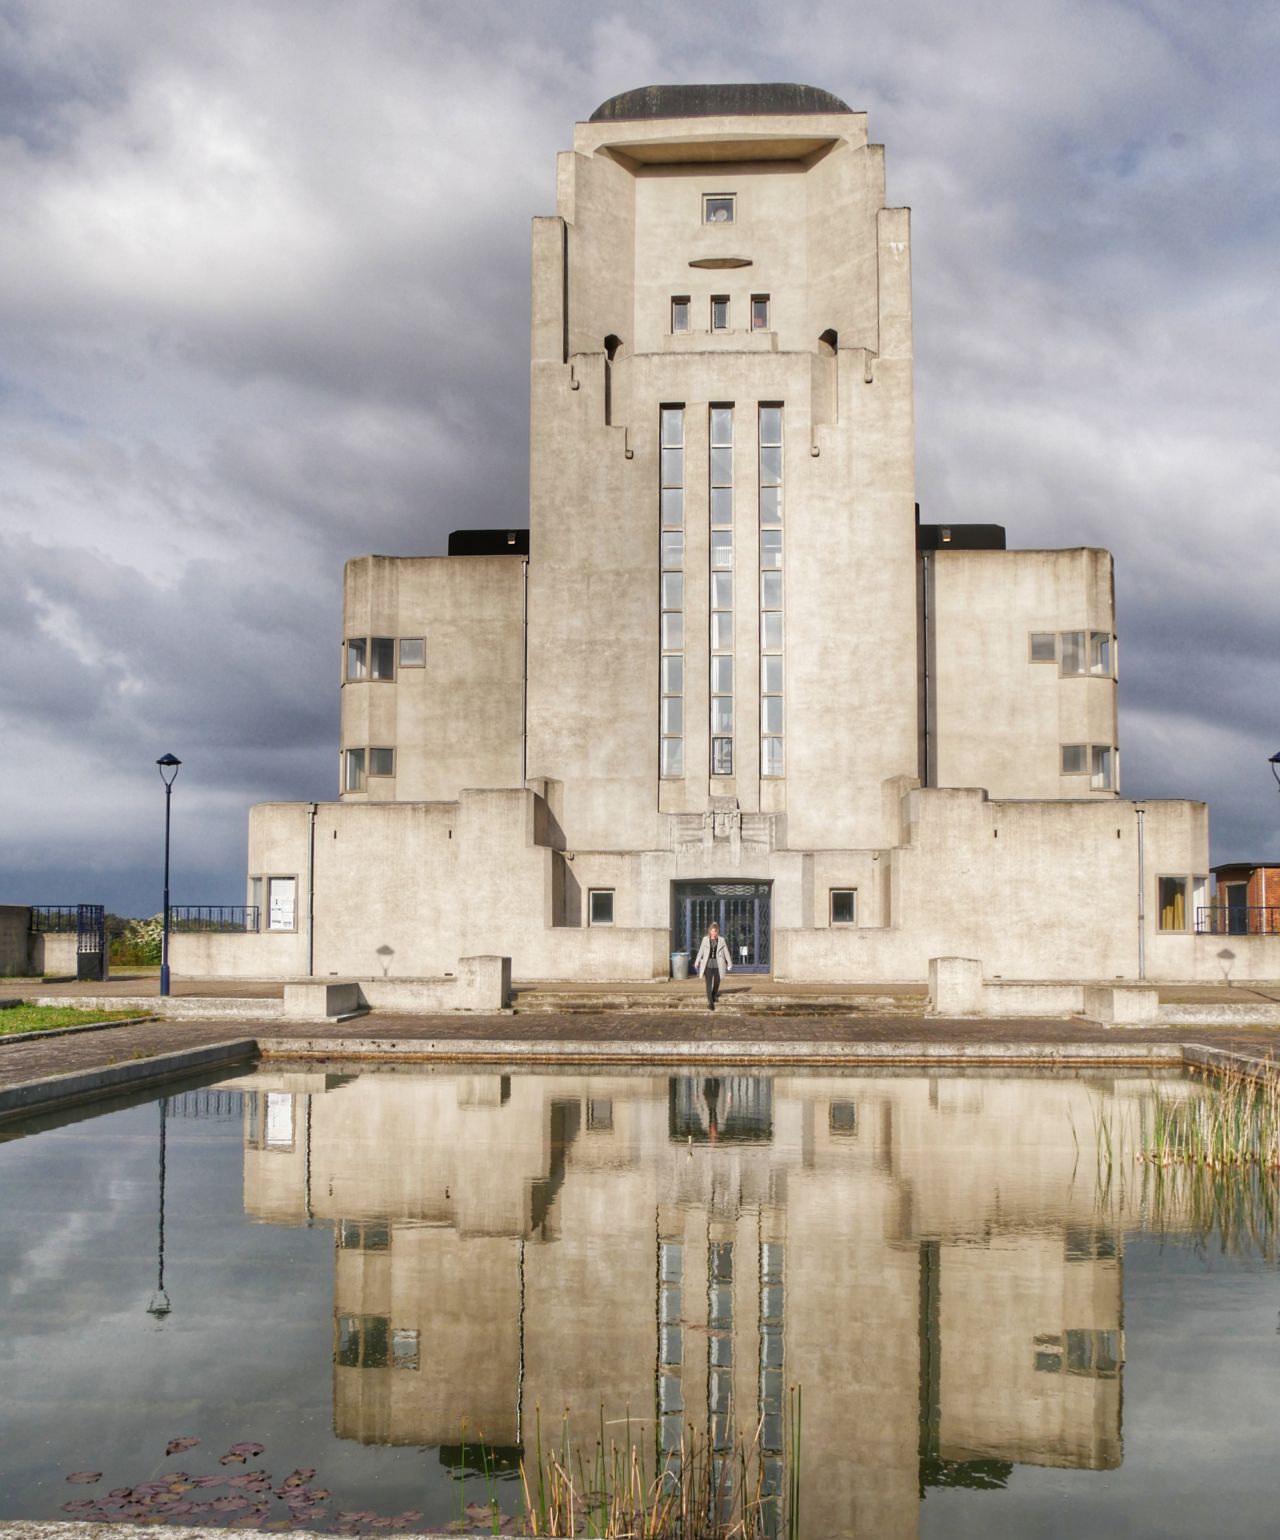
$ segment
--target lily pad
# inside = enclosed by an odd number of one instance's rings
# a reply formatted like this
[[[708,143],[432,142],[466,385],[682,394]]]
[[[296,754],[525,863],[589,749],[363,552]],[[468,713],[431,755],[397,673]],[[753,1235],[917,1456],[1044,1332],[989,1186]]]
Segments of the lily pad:
[[[91,1498],[72,1500],[62,1504],[62,1511],[67,1512],[82,1512],[95,1506],[95,1499]]]
[[[184,1436],[171,1439],[165,1449],[166,1456],[185,1451],[198,1445],[200,1441],[197,1437]]]
[[[82,1471],[68,1474],[65,1479],[68,1483],[87,1484],[95,1483],[101,1479],[102,1472],[92,1472]]]
[[[264,1444],[253,1442],[240,1442],[230,1446],[229,1453],[245,1455],[257,1455],[264,1452]]]

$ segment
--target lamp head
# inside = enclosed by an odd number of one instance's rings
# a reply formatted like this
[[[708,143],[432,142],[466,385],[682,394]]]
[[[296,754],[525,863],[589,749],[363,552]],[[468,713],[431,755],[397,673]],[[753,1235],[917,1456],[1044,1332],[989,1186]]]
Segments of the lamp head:
[[[171,753],[167,753],[156,761],[161,776],[167,786],[171,786],[181,765],[181,761]]]

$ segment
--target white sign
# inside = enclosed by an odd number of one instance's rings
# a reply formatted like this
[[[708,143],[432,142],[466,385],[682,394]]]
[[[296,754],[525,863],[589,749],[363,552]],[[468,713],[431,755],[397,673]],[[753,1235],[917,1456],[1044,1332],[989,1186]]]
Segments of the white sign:
[[[269,883],[269,906],[268,929],[273,930],[295,930],[296,888],[296,878],[272,878]]]

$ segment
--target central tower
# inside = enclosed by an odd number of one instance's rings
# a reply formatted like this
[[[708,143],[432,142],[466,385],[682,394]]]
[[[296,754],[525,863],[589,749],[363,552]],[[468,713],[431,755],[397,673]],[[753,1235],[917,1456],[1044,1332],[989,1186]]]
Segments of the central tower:
[[[894,843],[898,811],[884,809],[883,783],[918,771],[916,554],[908,211],[885,208],[883,149],[867,144],[866,117],[811,86],[650,87],[612,98],[576,128],[574,148],[558,157],[557,214],[534,223],[527,773],[546,789],[569,848],[628,851],[672,849],[672,820],[729,811],[770,821],[770,847],[870,849]]]

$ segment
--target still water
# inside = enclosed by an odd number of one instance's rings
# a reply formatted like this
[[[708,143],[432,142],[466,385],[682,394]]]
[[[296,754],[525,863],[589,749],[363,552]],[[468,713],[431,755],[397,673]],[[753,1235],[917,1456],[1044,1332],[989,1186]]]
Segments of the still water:
[[[1098,1119],[1130,1116],[1151,1088],[1148,1078],[946,1074],[690,1076],[262,1070],[153,1102],[28,1130],[10,1126],[0,1147],[0,1519],[170,1515],[173,1521],[360,1529],[444,1527],[492,1496],[506,1515],[519,1508],[518,1451],[562,1435],[590,1452],[601,1422],[655,1455],[691,1424],[715,1445],[760,1428],[763,1480],[784,1492],[792,1459],[789,1390],[803,1387],[800,1533],[806,1537],[1271,1535],[1280,1506],[1280,1288],[1273,1231],[1219,1233],[1209,1218],[1144,1187],[1136,1168],[1099,1172]]]

